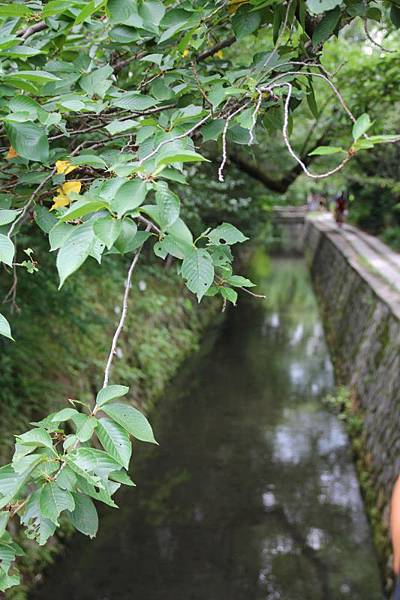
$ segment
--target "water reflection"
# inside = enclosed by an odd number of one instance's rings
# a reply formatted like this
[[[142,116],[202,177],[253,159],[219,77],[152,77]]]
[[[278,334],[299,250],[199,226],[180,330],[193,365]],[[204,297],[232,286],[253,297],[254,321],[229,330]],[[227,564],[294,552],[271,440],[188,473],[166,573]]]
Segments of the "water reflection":
[[[381,596],[378,572],[346,438],[339,422],[323,408],[319,399],[333,387],[333,377],[313,297],[302,261],[276,259],[263,283],[269,300],[265,303],[245,302],[230,315],[214,345],[210,343],[190,363],[169,390],[153,419],[160,442],[160,448],[138,447],[136,460],[138,488],[120,498],[121,510],[104,514],[98,539],[91,543],[78,536],[35,598],[42,600],[138,600],[378,600]]]

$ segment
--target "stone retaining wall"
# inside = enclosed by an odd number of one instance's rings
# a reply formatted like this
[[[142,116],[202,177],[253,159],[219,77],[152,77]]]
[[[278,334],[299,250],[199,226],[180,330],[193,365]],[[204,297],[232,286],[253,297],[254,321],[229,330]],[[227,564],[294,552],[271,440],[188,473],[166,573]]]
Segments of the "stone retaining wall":
[[[388,507],[393,484],[400,471],[400,295],[362,260],[339,234],[335,226],[309,219],[305,223],[304,250],[310,269],[314,287],[321,309],[328,343],[335,368],[338,383],[348,386],[354,394],[363,416],[363,451],[371,476],[371,480],[386,531],[388,523]]]

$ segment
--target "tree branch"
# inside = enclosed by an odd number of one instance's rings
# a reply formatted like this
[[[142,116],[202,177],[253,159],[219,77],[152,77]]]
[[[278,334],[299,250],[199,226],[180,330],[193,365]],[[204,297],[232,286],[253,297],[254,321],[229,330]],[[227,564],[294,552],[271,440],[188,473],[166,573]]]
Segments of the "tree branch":
[[[125,291],[123,297],[121,316],[116,330],[114,334],[104,373],[103,389],[108,385],[112,364],[115,353],[118,340],[124,326],[126,320],[128,309],[129,292],[130,292],[132,278],[133,272],[138,262],[143,245],[143,243],[136,252],[130,266],[125,285]],[[146,231],[150,231],[151,223],[146,227]],[[93,415],[96,411],[96,407],[93,412]]]
[[[35,33],[43,30],[47,28],[47,24],[43,21],[40,21],[34,25],[22,30],[16,34],[20,37],[25,40],[29,37]]]
[[[196,62],[202,61],[214,55],[222,49],[230,46],[236,41],[236,37],[232,35],[224,40],[223,40],[207,50],[197,55],[196,59],[195,57]]]

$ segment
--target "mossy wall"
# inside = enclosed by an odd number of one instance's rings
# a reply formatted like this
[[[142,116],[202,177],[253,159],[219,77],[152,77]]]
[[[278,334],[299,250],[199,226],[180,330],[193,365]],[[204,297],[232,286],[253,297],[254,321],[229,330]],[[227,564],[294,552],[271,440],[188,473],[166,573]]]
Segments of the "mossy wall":
[[[336,372],[337,383],[348,386],[362,420],[358,454],[359,473],[368,483],[369,501],[367,507],[375,523],[380,522],[379,532],[375,531],[380,540],[378,551],[385,562],[389,553],[389,503],[394,482],[400,473],[400,323],[399,296],[361,261],[343,242],[337,232],[309,219],[305,225],[304,250],[310,268],[315,291],[320,305],[327,339]]]

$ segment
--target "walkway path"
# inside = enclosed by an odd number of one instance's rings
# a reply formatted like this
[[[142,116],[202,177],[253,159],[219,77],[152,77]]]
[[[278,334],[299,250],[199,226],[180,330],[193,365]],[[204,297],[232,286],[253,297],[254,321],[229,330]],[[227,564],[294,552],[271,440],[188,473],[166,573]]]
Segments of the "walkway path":
[[[356,254],[365,267],[396,291],[400,292],[400,254],[395,252],[377,238],[365,233],[353,226],[346,224],[341,228],[338,227],[331,214],[325,213],[316,215],[312,215],[308,218],[318,222],[319,227],[340,237],[352,254]]]

